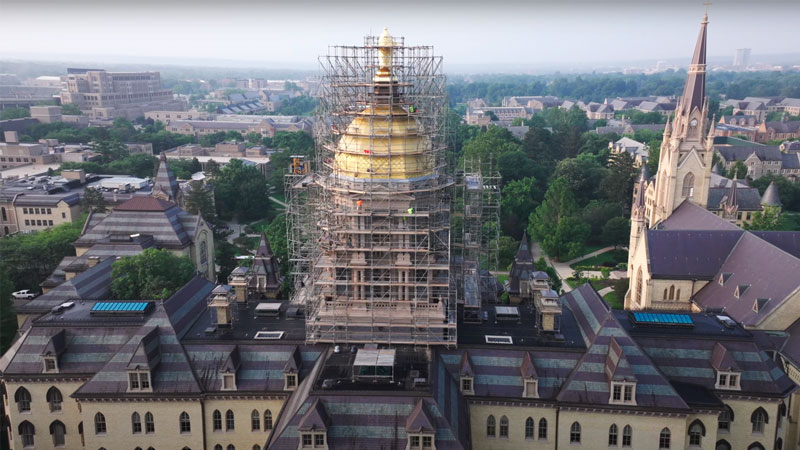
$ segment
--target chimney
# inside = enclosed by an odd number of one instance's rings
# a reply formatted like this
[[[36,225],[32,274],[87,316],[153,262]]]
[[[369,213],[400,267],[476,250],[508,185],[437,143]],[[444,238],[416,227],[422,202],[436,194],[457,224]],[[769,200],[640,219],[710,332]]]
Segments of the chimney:
[[[5,131],[4,136],[5,138],[5,142],[11,144],[15,144],[19,143],[19,139],[17,131]]]
[[[100,262],[100,258],[97,256],[90,256],[87,263],[89,268],[93,268],[94,267]]]

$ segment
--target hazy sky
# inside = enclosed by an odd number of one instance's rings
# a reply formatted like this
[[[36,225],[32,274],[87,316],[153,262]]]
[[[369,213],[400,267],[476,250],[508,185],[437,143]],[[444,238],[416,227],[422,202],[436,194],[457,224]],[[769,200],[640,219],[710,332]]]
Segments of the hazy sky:
[[[472,66],[491,72],[495,66],[507,69],[586,63],[601,65],[605,62],[680,58],[688,63],[704,9],[703,0],[575,1],[400,1],[267,1],[227,0],[208,1],[136,0],[0,0],[3,29],[0,41],[0,56],[73,59],[107,62],[145,61],[164,62],[239,60],[255,63],[303,68],[316,67],[316,57],[325,52],[328,44],[358,44],[366,33],[378,33],[387,25],[393,34],[406,36],[406,44],[431,44],[445,59],[445,67]],[[732,58],[736,48],[752,47],[754,62],[759,55],[800,52],[796,23],[800,15],[800,1],[715,0],[710,8],[709,57]]]

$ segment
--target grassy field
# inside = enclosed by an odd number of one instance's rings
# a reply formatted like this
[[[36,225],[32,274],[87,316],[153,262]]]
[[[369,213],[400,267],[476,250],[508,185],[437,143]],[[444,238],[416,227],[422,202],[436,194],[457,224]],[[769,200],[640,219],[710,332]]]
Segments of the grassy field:
[[[617,293],[612,291],[603,297],[608,304],[614,309],[623,309],[624,307],[622,300],[617,294]]]
[[[578,266],[602,266],[603,263],[610,262],[615,264],[619,263],[626,262],[628,258],[628,254],[623,250],[618,250],[614,251],[612,250],[587,259],[571,265],[570,266],[573,270]]]

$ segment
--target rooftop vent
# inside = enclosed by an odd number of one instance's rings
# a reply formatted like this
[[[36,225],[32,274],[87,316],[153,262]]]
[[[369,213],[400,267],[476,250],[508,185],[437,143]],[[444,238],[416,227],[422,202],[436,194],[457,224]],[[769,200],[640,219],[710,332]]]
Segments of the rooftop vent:
[[[737,324],[733,319],[726,315],[717,315],[716,318],[727,328],[735,328]]]
[[[285,332],[281,331],[259,331],[254,335],[254,339],[261,340],[279,340],[284,336]]]
[[[513,341],[512,337],[508,336],[485,335],[485,342],[488,344],[497,344],[512,345]]]

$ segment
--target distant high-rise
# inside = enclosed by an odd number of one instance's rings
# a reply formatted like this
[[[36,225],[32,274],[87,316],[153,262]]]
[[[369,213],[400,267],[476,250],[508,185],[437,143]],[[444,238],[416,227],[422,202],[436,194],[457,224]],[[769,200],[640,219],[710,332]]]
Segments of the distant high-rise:
[[[61,99],[63,104],[74,104],[83,110],[91,111],[93,118],[105,119],[143,115],[143,111],[152,109],[175,110],[182,109],[183,103],[173,100],[173,94],[171,90],[162,88],[160,72],[109,72],[99,69],[81,69],[69,68],[65,84],[65,89],[61,91]]]
[[[748,66],[751,53],[751,48],[742,48],[736,50],[736,52],[733,65],[737,67],[743,68]]]

